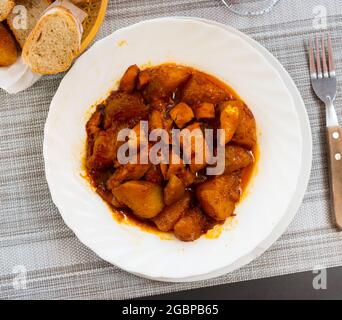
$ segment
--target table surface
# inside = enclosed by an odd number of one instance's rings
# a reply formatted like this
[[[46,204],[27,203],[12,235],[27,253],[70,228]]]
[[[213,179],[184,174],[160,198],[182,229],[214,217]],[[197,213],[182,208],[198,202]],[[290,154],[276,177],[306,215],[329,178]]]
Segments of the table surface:
[[[311,90],[308,74],[307,57],[303,41],[317,32],[316,27],[326,21],[328,30],[332,31],[337,67],[338,83],[342,82],[342,27],[341,23],[342,7],[338,0],[281,0],[270,13],[256,17],[241,17],[228,11],[220,0],[142,0],[134,1],[116,0],[110,2],[104,24],[96,39],[100,39],[120,28],[146,19],[169,16],[190,16],[210,19],[235,27],[261,43],[278,59],[293,78],[303,97],[309,117],[313,136],[313,167],[310,182],[301,207],[286,233],[263,255],[248,265],[234,272],[215,279],[185,284],[155,282],[133,276],[103,261],[81,243],[64,223],[51,199],[45,178],[42,152],[43,130],[50,102],[64,74],[44,77],[29,89],[16,95],[10,95],[0,91],[0,198],[0,299],[121,299],[155,295],[269,277],[308,271],[318,268],[342,266],[342,235],[333,228],[330,214],[325,145],[325,113]],[[342,117],[342,95],[339,90],[336,101],[338,118]]]
[[[147,300],[229,300],[342,300],[342,267],[327,269],[326,287],[315,289],[313,285],[314,280],[317,274],[310,272],[303,272],[289,275],[253,280],[198,289],[177,292],[149,297],[143,298]]]

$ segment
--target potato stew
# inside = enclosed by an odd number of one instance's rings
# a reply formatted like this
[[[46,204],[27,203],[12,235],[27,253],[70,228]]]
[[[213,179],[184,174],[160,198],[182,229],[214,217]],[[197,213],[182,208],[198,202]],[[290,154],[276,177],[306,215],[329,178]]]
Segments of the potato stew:
[[[98,105],[86,125],[87,138],[86,169],[89,178],[96,191],[115,212],[142,226],[151,227],[163,232],[173,232],[177,238],[183,241],[194,241],[217,224],[222,224],[228,217],[232,216],[253,171],[257,146],[256,123],[252,113],[243,101],[226,85],[214,77],[189,67],[170,64],[166,64],[141,70],[135,65],[130,66],[121,78],[118,89],[111,92],[107,99]],[[224,164],[220,174],[209,175],[207,169],[213,166],[204,155],[201,162],[193,161],[194,152],[190,149],[190,160],[184,162],[185,144],[180,137],[178,153],[169,150],[168,161],[156,163],[149,158],[143,162],[139,156],[146,149],[151,150],[162,139],[165,146],[173,146],[175,137],[170,133],[175,129],[203,133],[204,143],[208,129],[224,132],[223,136],[211,135],[214,146],[211,151],[204,147],[200,152],[217,154],[219,143],[223,152],[223,158],[219,162]],[[135,141],[134,147],[136,162],[119,161],[119,149],[124,145]],[[158,139],[148,139],[151,132],[160,129],[169,134]],[[135,135],[126,137],[125,140],[119,139],[120,131],[127,129]],[[148,124],[147,131],[141,131],[141,125]]]

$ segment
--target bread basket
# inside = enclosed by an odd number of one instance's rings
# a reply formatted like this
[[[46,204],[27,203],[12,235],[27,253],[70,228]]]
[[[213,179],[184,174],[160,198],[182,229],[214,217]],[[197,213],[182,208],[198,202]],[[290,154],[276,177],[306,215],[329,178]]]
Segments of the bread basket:
[[[83,25],[84,31],[82,39],[80,54],[85,51],[95,37],[101,26],[104,19],[108,4],[108,0],[89,0],[84,3],[77,5],[88,14],[87,18],[84,20]]]

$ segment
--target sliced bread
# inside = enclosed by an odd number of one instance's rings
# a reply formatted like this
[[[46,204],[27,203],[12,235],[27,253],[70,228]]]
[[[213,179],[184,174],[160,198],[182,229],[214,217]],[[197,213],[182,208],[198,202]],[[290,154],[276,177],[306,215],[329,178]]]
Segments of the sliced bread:
[[[19,16],[23,13],[18,10],[19,12],[15,10],[9,15],[7,21],[16,39],[22,48],[23,47],[30,33],[43,13],[48,7],[52,2],[52,0],[16,0],[16,4],[25,7],[27,13],[26,28],[23,29],[21,24],[18,29],[18,21],[21,17]]]
[[[8,66],[16,62],[17,58],[17,51],[15,41],[9,31],[0,23],[0,67]]]
[[[81,42],[81,32],[77,21],[70,11],[64,7],[56,6],[45,13],[40,19],[30,34],[23,48],[22,56],[25,62],[34,72],[42,74],[54,74],[65,71],[70,67],[75,57],[78,55]]]
[[[15,1],[13,0],[0,0],[0,21],[2,21],[6,19],[11,12],[15,4]]]

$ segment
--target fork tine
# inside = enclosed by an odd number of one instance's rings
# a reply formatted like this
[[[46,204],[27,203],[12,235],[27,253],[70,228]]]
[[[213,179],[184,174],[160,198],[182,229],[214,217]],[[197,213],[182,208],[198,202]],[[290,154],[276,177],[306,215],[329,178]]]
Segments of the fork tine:
[[[317,77],[315,62],[314,55],[313,44],[312,37],[310,37],[309,40],[309,58],[310,70],[310,74],[311,78],[316,79]]]
[[[328,33],[328,52],[329,68],[329,72],[331,77],[335,77],[336,73],[335,72],[335,67],[333,55],[333,51],[332,44],[331,35],[332,34]]]
[[[327,64],[326,56],[325,39],[325,35],[326,34],[322,33],[321,38],[321,42],[322,42],[321,46],[322,56],[323,74],[324,77],[327,78],[329,77],[328,67]]]
[[[319,39],[317,34],[316,36],[316,58],[317,72],[317,76],[318,78],[322,78],[323,77],[322,72],[321,63],[320,52]]]

